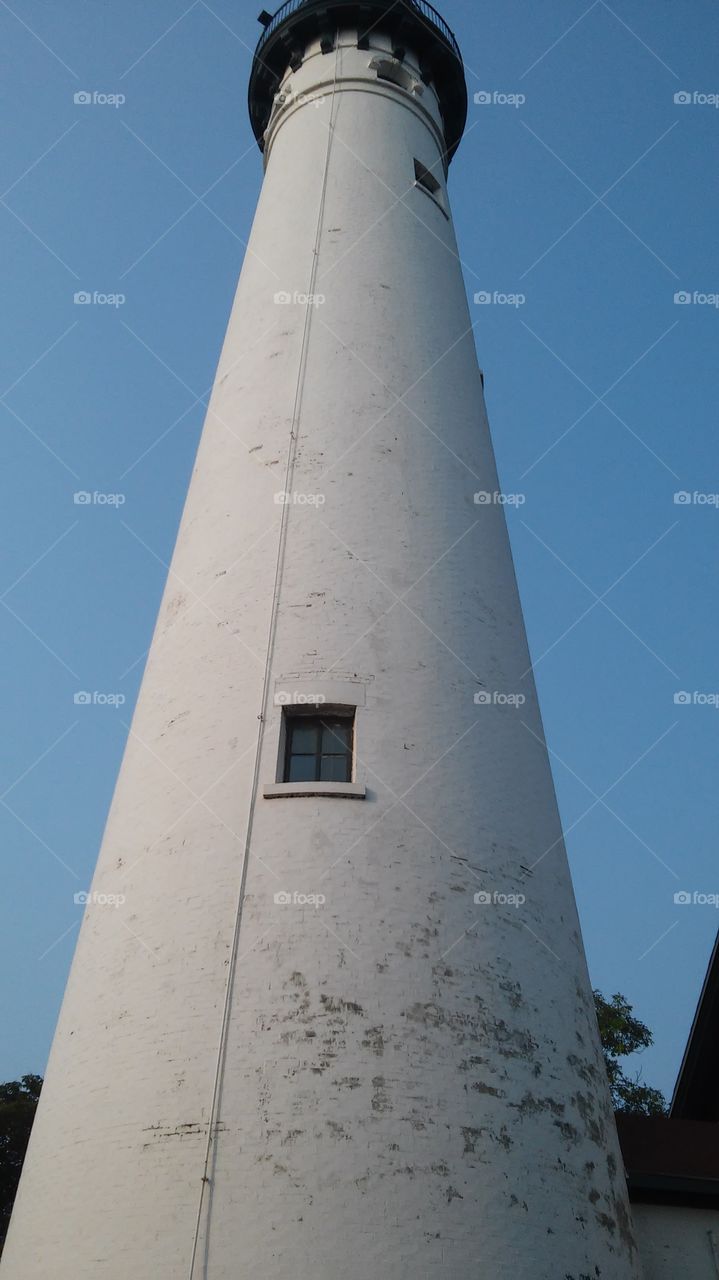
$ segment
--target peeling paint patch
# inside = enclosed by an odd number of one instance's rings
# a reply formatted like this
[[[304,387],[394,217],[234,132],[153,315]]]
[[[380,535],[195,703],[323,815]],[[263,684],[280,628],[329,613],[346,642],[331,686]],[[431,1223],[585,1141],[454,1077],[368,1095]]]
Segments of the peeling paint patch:
[[[499,1098],[504,1097],[505,1093],[492,1086],[486,1084],[480,1081],[475,1081],[471,1087],[473,1091]],[[517,1104],[509,1104],[513,1106]]]
[[[616,1221],[604,1212],[600,1212],[595,1215],[599,1224],[604,1227],[613,1235],[614,1235],[616,1228]]]
[[[574,1054],[568,1054],[567,1059],[568,1063],[572,1066],[576,1073],[582,1079],[588,1084],[594,1084],[598,1075],[597,1069],[595,1065],[580,1058]]]
[[[499,1051],[503,1056],[512,1058],[516,1057],[531,1058],[537,1049],[537,1043],[529,1033],[521,1030],[512,1030],[502,1019],[485,1023],[485,1030],[494,1037]]]
[[[567,1121],[554,1120],[554,1124],[568,1143],[576,1144],[580,1140],[580,1136],[576,1127]]]
[[[523,999],[521,987],[519,983],[507,980],[499,982],[499,989],[503,991],[507,996],[511,1007],[516,1010],[522,1005]]]
[[[384,1041],[381,1027],[373,1027],[366,1030],[365,1037],[362,1041],[362,1048],[369,1048],[372,1052],[378,1056],[382,1056],[384,1052]]]
[[[462,1133],[464,1140],[464,1149],[463,1154],[475,1154],[476,1144],[481,1135],[481,1129],[470,1127],[462,1127]]]
[[[359,1088],[361,1084],[360,1078],[355,1076],[344,1077],[336,1081],[339,1088],[347,1088],[351,1090]]]
[[[351,1001],[346,1001],[342,998],[329,996],[322,994],[320,997],[321,1002],[327,1012],[349,1012],[363,1017],[364,1013],[362,1007],[358,1003]]]
[[[153,1138],[160,1141],[176,1137],[182,1138],[206,1133],[206,1127],[197,1122],[189,1122],[171,1127],[158,1125],[150,1126],[141,1132],[152,1134]],[[215,1127],[215,1132],[225,1132],[225,1125]]]
[[[372,1086],[375,1091],[372,1100],[372,1110],[377,1113],[383,1113],[392,1110],[391,1104],[386,1091],[385,1077],[381,1076],[377,1076],[372,1079]]]
[[[480,1056],[474,1056],[463,1060],[459,1063],[459,1070],[467,1072],[476,1066],[487,1065],[488,1059]]]
[[[578,1111],[584,1122],[586,1131],[591,1140],[596,1143],[601,1145],[603,1141],[603,1132],[602,1128],[595,1118],[594,1105],[593,1098],[578,1092],[572,1099],[576,1106]]]
[[[346,1131],[342,1124],[332,1120],[328,1120],[327,1125],[332,1137],[338,1140],[343,1140],[348,1141],[352,1140],[352,1135]]]
[[[564,1116],[565,1108],[564,1103],[550,1097],[541,1098],[526,1092],[520,1102],[508,1104],[513,1108],[517,1110],[522,1117],[534,1115],[547,1111],[558,1117]]]

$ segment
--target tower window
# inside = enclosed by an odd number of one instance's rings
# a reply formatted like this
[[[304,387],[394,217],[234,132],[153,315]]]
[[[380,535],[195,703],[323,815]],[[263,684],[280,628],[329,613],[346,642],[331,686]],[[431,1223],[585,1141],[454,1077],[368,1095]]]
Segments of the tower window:
[[[320,716],[285,712],[285,739],[284,782],[309,782],[316,781],[348,783],[352,781],[354,714],[329,714]]]
[[[422,162],[414,158],[415,186],[419,188],[432,198],[433,202],[437,205],[446,218],[449,218],[445,204],[445,197],[441,182],[435,176]]]
[[[441,184],[431,172],[419,160],[415,159],[414,164],[415,178],[417,183],[432,195],[436,197],[441,191]]]

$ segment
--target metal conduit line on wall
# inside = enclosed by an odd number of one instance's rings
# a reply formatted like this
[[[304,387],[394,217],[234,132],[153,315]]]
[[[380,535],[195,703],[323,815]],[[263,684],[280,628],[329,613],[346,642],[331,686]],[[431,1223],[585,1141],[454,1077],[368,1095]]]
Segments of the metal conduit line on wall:
[[[258,735],[241,879],[232,940],[208,1126],[208,1136],[192,1248],[188,1280],[194,1280],[198,1246],[202,1227],[202,1212],[207,1192],[207,1212],[203,1274],[207,1274],[212,1202],[212,1179],[210,1175],[210,1163],[214,1149],[215,1126],[219,1121],[220,1106],[229,1020],[242,919],[242,910],[250,852],[253,822],[259,789],[261,754],[267,715],[275,637],[290,508],[290,503],[282,504],[276,568],[261,705]],[[292,416],[285,480],[285,492],[291,494],[310,333],[314,308],[310,300],[315,291],[330,161],[335,126],[337,97],[335,91],[340,53],[338,31],[337,39],[331,109],[324,169],[310,275],[297,381]]]

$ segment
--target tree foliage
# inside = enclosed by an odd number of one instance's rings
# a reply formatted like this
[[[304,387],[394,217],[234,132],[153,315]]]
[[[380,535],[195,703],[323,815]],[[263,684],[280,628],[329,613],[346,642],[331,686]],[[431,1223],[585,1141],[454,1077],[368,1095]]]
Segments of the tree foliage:
[[[0,1253],[4,1242],[42,1084],[42,1078],[35,1075],[24,1075],[21,1080],[0,1084]]]
[[[647,1026],[634,1016],[632,1007],[623,995],[616,993],[608,1001],[599,990],[594,990],[594,997],[603,1051],[613,1104],[616,1111],[635,1114],[654,1115],[666,1114],[667,1104],[661,1091],[641,1083],[641,1072],[633,1079],[625,1073],[620,1063],[620,1059],[649,1047],[653,1042],[653,1035]]]

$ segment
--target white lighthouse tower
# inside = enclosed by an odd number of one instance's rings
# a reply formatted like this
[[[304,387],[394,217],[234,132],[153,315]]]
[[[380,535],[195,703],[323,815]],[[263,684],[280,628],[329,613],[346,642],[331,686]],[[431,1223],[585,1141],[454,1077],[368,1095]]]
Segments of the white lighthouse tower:
[[[291,0],[267,23],[253,63],[249,109],[267,169],[171,569],[69,982],[0,1275],[3,1280],[552,1280],[635,1280],[640,1275],[586,966],[526,644],[446,186],[447,167],[462,134],[467,99],[460,51],[446,24],[424,0]]]

